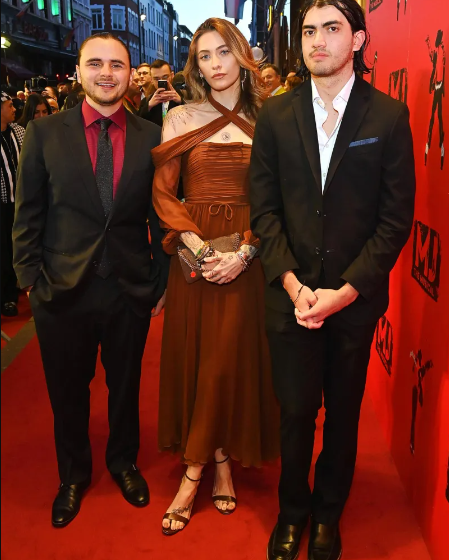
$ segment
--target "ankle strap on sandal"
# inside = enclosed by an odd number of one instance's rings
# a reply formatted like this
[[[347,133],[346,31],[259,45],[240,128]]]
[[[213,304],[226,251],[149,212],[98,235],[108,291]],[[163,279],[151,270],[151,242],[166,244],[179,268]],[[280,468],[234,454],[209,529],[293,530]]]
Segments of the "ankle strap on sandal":
[[[186,471],[184,475],[189,481],[194,482],[200,482],[202,478],[203,475],[202,472],[200,478],[195,480],[195,479],[190,478],[187,474],[187,473]]]
[[[216,464],[220,464],[224,463],[230,459],[230,458],[229,454],[224,460],[220,461],[217,461],[214,457],[214,461]]]

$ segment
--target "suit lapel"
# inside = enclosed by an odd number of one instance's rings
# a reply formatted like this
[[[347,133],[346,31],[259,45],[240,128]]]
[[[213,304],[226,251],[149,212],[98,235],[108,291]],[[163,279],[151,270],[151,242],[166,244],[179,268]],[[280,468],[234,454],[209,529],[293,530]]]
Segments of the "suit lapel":
[[[126,129],[125,150],[122,172],[114,199],[112,207],[107,220],[107,226],[112,218],[125,194],[133,172],[139,160],[140,146],[140,140],[141,140],[139,132],[142,130],[138,122],[138,119],[128,111],[126,111],[127,119]]]
[[[356,77],[350,96],[340,127],[332,155],[326,180],[323,193],[325,194],[342,159],[351,142],[356,134],[369,107],[369,100],[370,88],[369,84],[360,78]]]
[[[295,114],[303,144],[315,179],[317,188],[322,191],[320,157],[316,124],[312,101],[311,81],[310,79],[305,82],[303,86],[298,88],[294,99],[292,105]]]
[[[95,177],[86,140],[81,109],[83,103],[79,103],[74,109],[68,111],[64,122],[67,141],[71,149],[70,152],[75,157],[74,161],[83,183],[92,200],[94,206],[103,217],[104,212]]]

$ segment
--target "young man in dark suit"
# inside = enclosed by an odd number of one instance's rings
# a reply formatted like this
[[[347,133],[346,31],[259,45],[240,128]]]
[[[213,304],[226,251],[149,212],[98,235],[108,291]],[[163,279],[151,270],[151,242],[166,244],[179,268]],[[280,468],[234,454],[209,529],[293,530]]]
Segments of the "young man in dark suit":
[[[126,112],[122,103],[132,78],[129,50],[123,43],[111,34],[103,33],[88,38],[80,47],[77,74],[86,94],[85,101],[72,110],[62,112],[50,118],[32,121],[28,127],[19,166],[16,202],[16,215],[13,234],[15,268],[21,287],[28,288],[53,412],[56,448],[61,484],[52,508],[52,524],[62,528],[72,521],[79,511],[82,495],[91,482],[92,459],[88,432],[90,409],[89,384],[94,376],[99,344],[109,392],[108,415],[110,432],[106,455],[107,466],[127,501],[137,507],[149,504],[149,489],[136,464],[139,445],[139,395],[141,364],[152,312],[156,316],[162,308],[168,265],[161,246],[161,232],[151,201],[151,188],[154,169],[150,153],[160,140],[160,129]],[[147,220],[151,231],[151,247],[149,243]]]
[[[294,560],[298,555],[301,535],[311,514],[312,520],[308,560],[337,560],[342,554],[339,521],[351,487],[356,460],[359,417],[375,324],[387,309],[389,274],[409,236],[413,220],[415,184],[413,147],[407,107],[378,91],[354,73],[368,72],[363,56],[366,40],[364,12],[355,0],[308,0],[301,13],[302,52],[302,75],[309,78],[293,91],[265,102],[257,122],[252,152],[251,173],[252,230],[261,240],[261,257],[267,279],[266,324],[272,357],[274,386],[281,405],[281,445],[282,467],[279,489],[280,514],[268,545],[268,560]],[[326,413],[322,450],[316,464],[314,490],[309,490],[308,479],[312,456],[316,418],[324,395]]]
[[[139,116],[154,123],[161,127],[164,119],[169,110],[183,103],[182,98],[172,85],[172,81],[174,76],[173,72],[170,67],[169,63],[160,59],[156,59],[150,66],[151,79],[155,90],[153,94],[143,99],[140,106]],[[158,87],[159,81],[167,81],[167,89]]]

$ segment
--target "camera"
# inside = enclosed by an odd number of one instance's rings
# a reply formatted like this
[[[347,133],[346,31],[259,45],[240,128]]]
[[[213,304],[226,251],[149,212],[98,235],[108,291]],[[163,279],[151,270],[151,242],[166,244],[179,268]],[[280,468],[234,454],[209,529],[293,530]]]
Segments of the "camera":
[[[168,89],[169,91],[168,82],[167,80],[166,80],[158,80],[158,89],[163,89],[167,91]]]
[[[37,76],[25,81],[25,85],[29,90],[31,92],[38,93],[42,93],[44,89],[48,86],[52,86],[56,85],[56,80],[50,80],[42,76]]]

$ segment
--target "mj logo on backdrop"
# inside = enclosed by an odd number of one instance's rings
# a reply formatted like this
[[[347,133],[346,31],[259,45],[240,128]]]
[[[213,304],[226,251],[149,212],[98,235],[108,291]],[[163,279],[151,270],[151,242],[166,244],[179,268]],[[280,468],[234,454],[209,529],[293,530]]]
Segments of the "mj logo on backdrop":
[[[440,283],[441,257],[441,242],[439,234],[428,226],[416,220],[414,227],[413,252],[412,277],[417,281],[426,293],[436,301],[438,300]]]
[[[402,68],[402,69],[395,71],[390,74],[389,81],[388,95],[404,103],[407,103],[408,83],[408,72],[406,68]]]
[[[387,373],[391,376],[393,360],[393,330],[391,324],[388,320],[385,315],[379,319],[376,329],[376,350]]]

